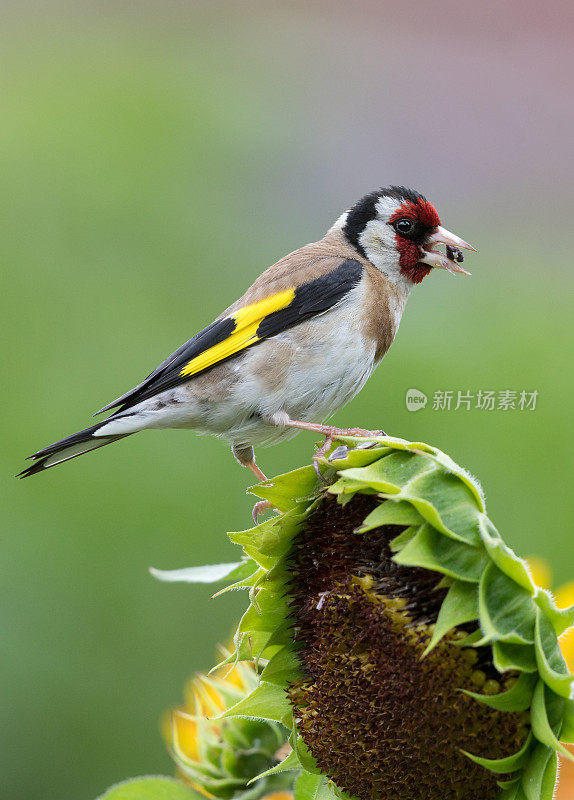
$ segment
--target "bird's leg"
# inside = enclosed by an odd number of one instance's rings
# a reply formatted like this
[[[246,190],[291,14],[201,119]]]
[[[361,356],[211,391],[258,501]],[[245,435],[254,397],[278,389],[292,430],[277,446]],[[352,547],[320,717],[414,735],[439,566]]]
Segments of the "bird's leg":
[[[255,462],[254,451],[253,446],[243,447],[232,445],[232,452],[237,461],[243,466],[249,469],[259,481],[266,481],[267,479],[265,475]],[[258,525],[258,516],[267,510],[275,508],[268,500],[260,500],[254,506],[252,512],[254,523]]]
[[[273,425],[291,427],[314,432],[326,437],[333,439],[343,436],[376,437],[385,435],[383,431],[379,430],[373,431],[360,428],[339,428],[332,426],[295,420],[293,420],[284,412],[278,412],[272,416],[270,420]]]
[[[249,469],[259,481],[266,481],[267,479],[265,475],[255,462],[254,450],[252,446],[240,447],[233,445],[232,448],[232,452],[237,461],[243,466]]]
[[[284,412],[278,412],[271,417],[272,424],[279,426],[293,427],[301,430],[305,430],[317,433],[325,437],[325,441],[315,453],[313,459],[315,471],[322,478],[318,463],[318,459],[324,456],[330,448],[334,439],[344,436],[374,437],[386,435],[382,430],[372,431],[360,428],[351,428],[343,429],[332,426],[295,420],[293,420]]]

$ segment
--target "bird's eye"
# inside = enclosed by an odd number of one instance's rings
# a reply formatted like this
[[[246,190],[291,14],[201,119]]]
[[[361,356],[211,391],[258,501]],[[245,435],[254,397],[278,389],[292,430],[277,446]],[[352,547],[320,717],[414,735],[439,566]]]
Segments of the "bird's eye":
[[[413,232],[415,226],[413,221],[408,218],[400,218],[394,222],[393,226],[397,233],[403,235],[408,234]]]

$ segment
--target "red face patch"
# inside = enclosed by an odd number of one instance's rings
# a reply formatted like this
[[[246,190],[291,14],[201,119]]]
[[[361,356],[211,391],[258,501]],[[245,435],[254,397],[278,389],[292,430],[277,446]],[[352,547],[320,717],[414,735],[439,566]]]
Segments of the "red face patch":
[[[396,245],[399,255],[400,272],[415,284],[419,283],[431,272],[432,267],[426,264],[420,263],[421,251],[416,243],[396,233],[395,237]],[[391,223],[401,218],[408,218],[419,222],[426,227],[433,228],[440,225],[440,219],[436,210],[430,202],[421,198],[415,202],[408,201],[399,207],[390,218]]]
[[[433,228],[440,225],[440,218],[434,206],[428,201],[421,198],[415,202],[408,201],[399,207],[394,213],[390,219],[391,223],[401,218],[405,217],[419,221],[422,225]]]
[[[396,246],[399,253],[400,273],[416,284],[420,283],[432,270],[431,266],[420,262],[421,254],[420,248],[417,244],[396,234]]]

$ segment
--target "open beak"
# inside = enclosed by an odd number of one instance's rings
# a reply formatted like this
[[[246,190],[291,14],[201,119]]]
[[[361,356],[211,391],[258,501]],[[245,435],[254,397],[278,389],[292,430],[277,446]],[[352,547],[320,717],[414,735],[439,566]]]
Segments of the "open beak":
[[[476,252],[476,249],[455,234],[450,232],[441,226],[437,226],[436,231],[427,240],[422,250],[424,255],[419,261],[433,267],[448,270],[451,274],[459,273],[467,275],[472,274],[460,266],[464,258],[461,249],[467,249]],[[432,244],[442,244],[446,245],[446,254],[432,248]]]

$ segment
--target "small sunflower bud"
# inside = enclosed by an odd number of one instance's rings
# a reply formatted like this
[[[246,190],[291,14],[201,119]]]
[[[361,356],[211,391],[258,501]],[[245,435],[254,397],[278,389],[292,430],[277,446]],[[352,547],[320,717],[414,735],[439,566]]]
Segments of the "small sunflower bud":
[[[196,675],[187,686],[185,705],[173,711],[164,722],[164,734],[178,768],[179,777],[207,796],[227,800],[247,794],[251,800],[271,800],[292,800],[291,790],[293,781],[289,775],[279,774],[262,778],[249,785],[258,775],[275,766],[288,755],[291,749],[287,742],[288,730],[283,726],[271,721],[235,719],[218,720],[217,717],[252,691],[258,684],[257,672],[250,663],[243,663],[227,669],[224,674],[212,676]]]

